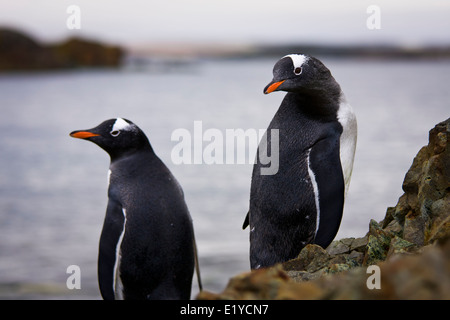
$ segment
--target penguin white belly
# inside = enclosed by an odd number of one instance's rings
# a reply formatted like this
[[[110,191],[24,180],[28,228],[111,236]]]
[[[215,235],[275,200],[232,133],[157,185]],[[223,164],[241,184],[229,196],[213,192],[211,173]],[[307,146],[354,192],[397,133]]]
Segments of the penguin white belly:
[[[352,174],[355,151],[356,147],[357,137],[357,124],[356,117],[351,106],[345,100],[341,101],[341,102],[337,116],[339,123],[343,126],[343,131],[340,138],[340,157],[341,165],[343,173],[345,185],[345,194],[347,193]]]

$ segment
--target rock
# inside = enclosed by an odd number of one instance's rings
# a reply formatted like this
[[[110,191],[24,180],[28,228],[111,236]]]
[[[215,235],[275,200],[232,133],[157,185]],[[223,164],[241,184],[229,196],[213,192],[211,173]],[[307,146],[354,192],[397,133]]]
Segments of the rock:
[[[283,264],[283,268],[288,271],[289,270],[304,270],[311,273],[317,271],[322,268],[325,263],[331,258],[327,251],[326,251],[321,247],[317,245],[313,244],[308,244],[302,250],[297,258],[289,261]]]
[[[425,239],[424,235],[426,218],[419,214],[414,213],[416,212],[410,211],[405,217],[404,225],[403,230],[403,235],[404,239],[408,241],[416,244],[423,247]]]
[[[382,228],[386,231],[390,233],[398,236],[401,237],[403,236],[403,227],[395,220],[393,220],[389,222],[386,227]]]
[[[447,216],[441,223],[440,221],[441,219],[437,221],[435,221],[429,232],[429,242],[432,243],[440,241],[444,239],[450,238],[450,216]],[[445,209],[450,212],[450,208]]]
[[[310,299],[395,299],[406,300],[417,299],[446,300],[450,299],[450,239],[441,245],[427,246],[420,255],[398,255],[393,258],[379,264],[380,272],[380,289],[369,289],[367,283],[370,275],[365,267],[350,268],[346,265],[339,273],[332,275],[328,274],[316,279],[298,283],[288,277],[279,264],[272,268],[262,269],[242,274],[231,279],[226,289],[221,293],[217,294],[205,291],[200,292],[196,299],[203,300],[227,300],[231,299],[242,300],[280,300],[293,299],[297,300]]]
[[[233,278],[229,282],[225,291],[220,294],[216,294],[206,291],[200,292],[196,299],[201,300],[282,300],[297,299],[301,296],[301,299],[319,299],[323,293],[321,289],[309,282],[302,283],[300,290],[297,283],[290,279],[282,269],[280,265],[276,267],[256,270],[252,272],[244,273]]]
[[[275,299],[279,293],[280,287],[289,282],[289,277],[278,267],[273,268],[256,270],[255,271],[238,275],[230,280],[225,290],[221,295],[220,299],[246,299],[250,300],[255,299]],[[215,299],[219,296],[209,292],[202,291],[197,298],[200,299],[206,298],[211,299]]]
[[[370,235],[368,241],[368,243],[366,253],[363,262],[363,264],[367,266],[370,265],[376,264],[377,262],[384,261],[387,255],[387,252],[389,248],[388,244],[389,246],[390,241],[388,242],[384,242],[378,238],[374,236]]]
[[[326,250],[330,255],[338,255],[346,253],[349,253],[350,249],[348,245],[340,241],[333,241]]]
[[[448,234],[448,225],[441,223],[447,219],[450,211],[450,198],[449,194],[450,186],[450,148],[448,144],[450,137],[450,119],[436,125],[429,133],[429,144],[421,149],[415,158],[411,167],[405,176],[403,187],[405,194],[401,196],[395,210],[395,218],[403,228],[403,238],[408,241],[420,246],[428,244],[436,241]]]
[[[365,253],[364,265],[369,265],[382,261],[396,253],[410,253],[425,245],[450,237],[450,198],[449,194],[450,186],[450,149],[448,142],[450,135],[450,119],[436,125],[429,133],[429,145],[420,149],[405,177],[402,187],[405,192],[400,198],[396,206],[388,208],[384,220],[379,224],[372,220],[369,226],[369,238]]]
[[[412,253],[417,251],[418,247],[414,244],[403,239],[397,236],[395,236],[395,237],[391,239],[391,241],[389,245],[389,249],[387,253],[387,259],[396,254],[399,254]]]
[[[318,279],[319,278],[324,275],[324,271],[322,270],[312,273],[305,271],[288,271],[284,270],[286,273],[292,280],[296,282],[300,282]]]
[[[420,149],[405,177],[402,187],[405,193],[400,197],[396,206],[388,208],[384,219],[379,223],[373,220],[369,221],[369,231],[364,238],[347,238],[333,241],[326,250],[316,245],[306,245],[296,258],[271,268],[258,270],[240,275],[232,279],[223,293],[217,294],[201,292],[197,299],[450,299],[450,148],[448,143],[450,135],[450,118],[430,129],[428,145]],[[368,278],[367,270],[370,265],[376,265],[380,268],[381,280],[381,289],[369,289],[366,282]]]
[[[326,251],[332,256],[343,254],[350,253],[354,251],[359,252],[363,252],[366,246],[368,241],[368,237],[367,236],[360,238],[344,238],[333,242],[327,247]]]

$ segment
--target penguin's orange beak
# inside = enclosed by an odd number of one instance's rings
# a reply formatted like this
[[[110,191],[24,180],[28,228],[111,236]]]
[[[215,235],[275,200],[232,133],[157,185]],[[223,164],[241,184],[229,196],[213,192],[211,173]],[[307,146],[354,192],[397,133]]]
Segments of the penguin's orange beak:
[[[268,94],[276,90],[285,80],[283,80],[281,81],[272,83],[267,86],[264,91],[264,94]]]
[[[87,131],[75,131],[71,133],[70,132],[70,136],[75,138],[84,139],[91,137],[98,136],[99,136],[99,134],[95,134],[91,132]]]

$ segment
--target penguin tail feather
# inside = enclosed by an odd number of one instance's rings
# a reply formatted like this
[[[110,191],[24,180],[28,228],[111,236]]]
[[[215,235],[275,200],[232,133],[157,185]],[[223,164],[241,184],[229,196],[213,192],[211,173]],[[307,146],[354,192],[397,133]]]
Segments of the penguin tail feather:
[[[243,224],[242,229],[245,230],[249,224],[249,211],[246,216]]]
[[[202,291],[203,289],[200,272],[200,269],[198,255],[198,251],[195,238],[195,235],[193,235],[193,247],[194,251],[195,267],[198,284],[199,290]]]

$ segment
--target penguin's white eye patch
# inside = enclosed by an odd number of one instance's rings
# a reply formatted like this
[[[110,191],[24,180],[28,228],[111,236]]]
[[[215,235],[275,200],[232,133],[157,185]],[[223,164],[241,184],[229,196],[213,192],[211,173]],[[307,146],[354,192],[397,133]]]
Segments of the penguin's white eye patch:
[[[123,119],[121,118],[117,118],[112,128],[112,131],[130,130],[131,130],[131,125]]]
[[[122,131],[118,130],[114,130],[109,133],[114,137],[117,137],[120,133]]]
[[[306,56],[301,54],[292,54],[282,57],[284,58],[289,57],[292,61],[294,75],[300,75],[302,72],[302,66],[309,61],[309,57]]]

